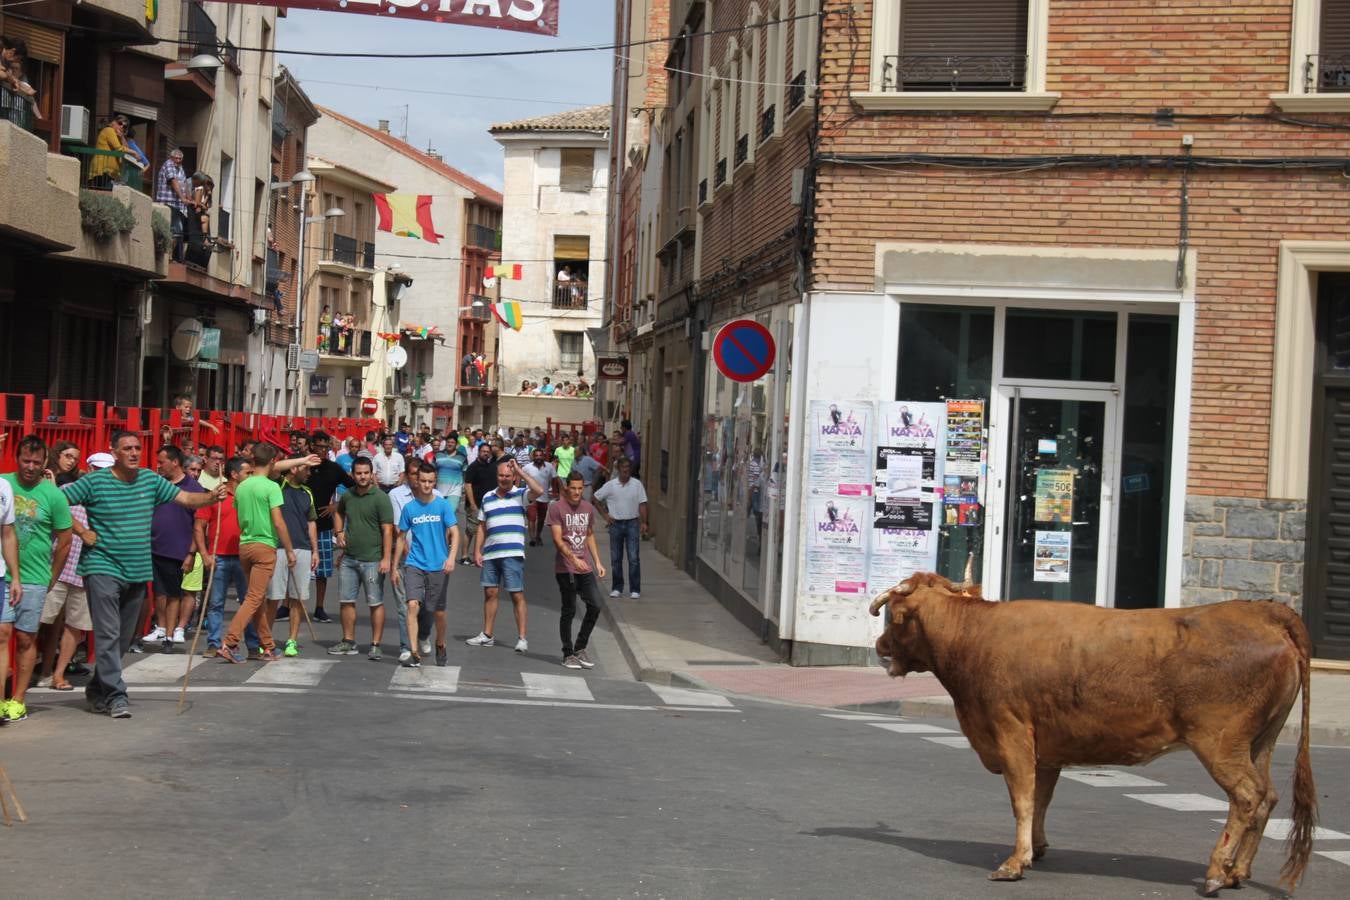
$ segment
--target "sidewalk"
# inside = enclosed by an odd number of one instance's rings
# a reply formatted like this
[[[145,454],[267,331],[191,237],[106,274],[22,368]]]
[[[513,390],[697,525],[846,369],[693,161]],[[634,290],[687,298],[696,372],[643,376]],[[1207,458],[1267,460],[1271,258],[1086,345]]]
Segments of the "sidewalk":
[[[776,655],[702,587],[645,541],[642,548],[642,598],[606,598],[604,612],[627,662],[641,681],[718,690],[770,701],[855,711],[918,717],[955,717],[952,701],[935,677],[927,673],[912,674],[902,679],[892,679],[879,667],[794,667],[781,663]],[[1312,678],[1311,743],[1350,748],[1350,673],[1313,672]],[[1299,720],[1296,706],[1281,736],[1281,743],[1297,741]],[[608,567],[607,535],[598,535],[602,555]]]

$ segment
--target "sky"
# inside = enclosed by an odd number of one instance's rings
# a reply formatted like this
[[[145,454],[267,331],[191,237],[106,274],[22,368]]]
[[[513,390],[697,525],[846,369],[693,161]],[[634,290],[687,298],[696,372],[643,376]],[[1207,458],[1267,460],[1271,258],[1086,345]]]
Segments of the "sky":
[[[503,149],[486,131],[493,123],[537,116],[610,101],[613,50],[566,54],[457,60],[387,60],[310,57],[279,53],[278,58],[298,79],[312,100],[374,127],[379,119],[390,119],[392,133],[400,137],[407,105],[407,141],[420,149],[437,149],[449,164],[500,190],[503,182]],[[559,36],[547,37],[495,29],[343,13],[292,10],[277,24],[276,49],[350,50],[360,52],[434,52],[511,50],[613,43],[615,5],[607,0],[560,0]]]

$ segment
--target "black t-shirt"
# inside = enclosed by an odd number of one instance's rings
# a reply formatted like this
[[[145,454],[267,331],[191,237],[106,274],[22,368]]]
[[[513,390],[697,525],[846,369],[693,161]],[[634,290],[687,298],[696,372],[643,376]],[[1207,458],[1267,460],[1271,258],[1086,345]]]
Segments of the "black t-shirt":
[[[465,470],[465,483],[473,487],[474,508],[479,507],[481,499],[488,493],[497,489],[497,465],[495,460],[490,459],[486,461],[476,460]]]
[[[315,505],[320,514],[316,522],[317,531],[332,531],[334,524],[331,515],[323,515],[322,510],[330,504],[339,484],[351,490],[355,485],[354,479],[336,463],[325,458],[319,465],[311,469],[307,485],[314,498]]]

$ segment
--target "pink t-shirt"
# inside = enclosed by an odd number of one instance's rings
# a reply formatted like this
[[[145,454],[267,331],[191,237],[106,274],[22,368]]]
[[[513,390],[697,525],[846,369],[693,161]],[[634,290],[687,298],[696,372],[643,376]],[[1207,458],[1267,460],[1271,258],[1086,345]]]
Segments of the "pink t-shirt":
[[[595,571],[595,561],[591,556],[587,544],[587,537],[592,534],[596,512],[590,503],[584,500],[574,507],[564,499],[550,503],[545,521],[550,528],[555,525],[561,526],[563,542],[577,558],[585,561],[590,567],[584,571],[591,572]],[[582,574],[584,570],[577,568],[559,549],[555,562],[555,573]]]

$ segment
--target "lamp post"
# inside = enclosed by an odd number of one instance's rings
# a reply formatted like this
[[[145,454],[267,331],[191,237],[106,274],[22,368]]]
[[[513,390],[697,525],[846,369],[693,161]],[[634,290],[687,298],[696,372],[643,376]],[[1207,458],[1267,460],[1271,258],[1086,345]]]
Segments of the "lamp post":
[[[300,170],[292,180],[301,185],[301,209],[299,235],[300,267],[300,290],[297,299],[295,327],[295,342],[303,351],[306,347],[303,338],[304,309],[307,303],[308,288],[312,279],[306,277],[305,262],[307,250],[305,238],[307,224],[317,224],[321,226],[327,219],[339,217],[345,214],[340,208],[331,208],[319,216],[306,216],[307,204],[306,199],[308,184],[316,180],[308,170]],[[292,415],[303,415],[304,371],[297,368],[297,382],[295,392],[295,408]]]

